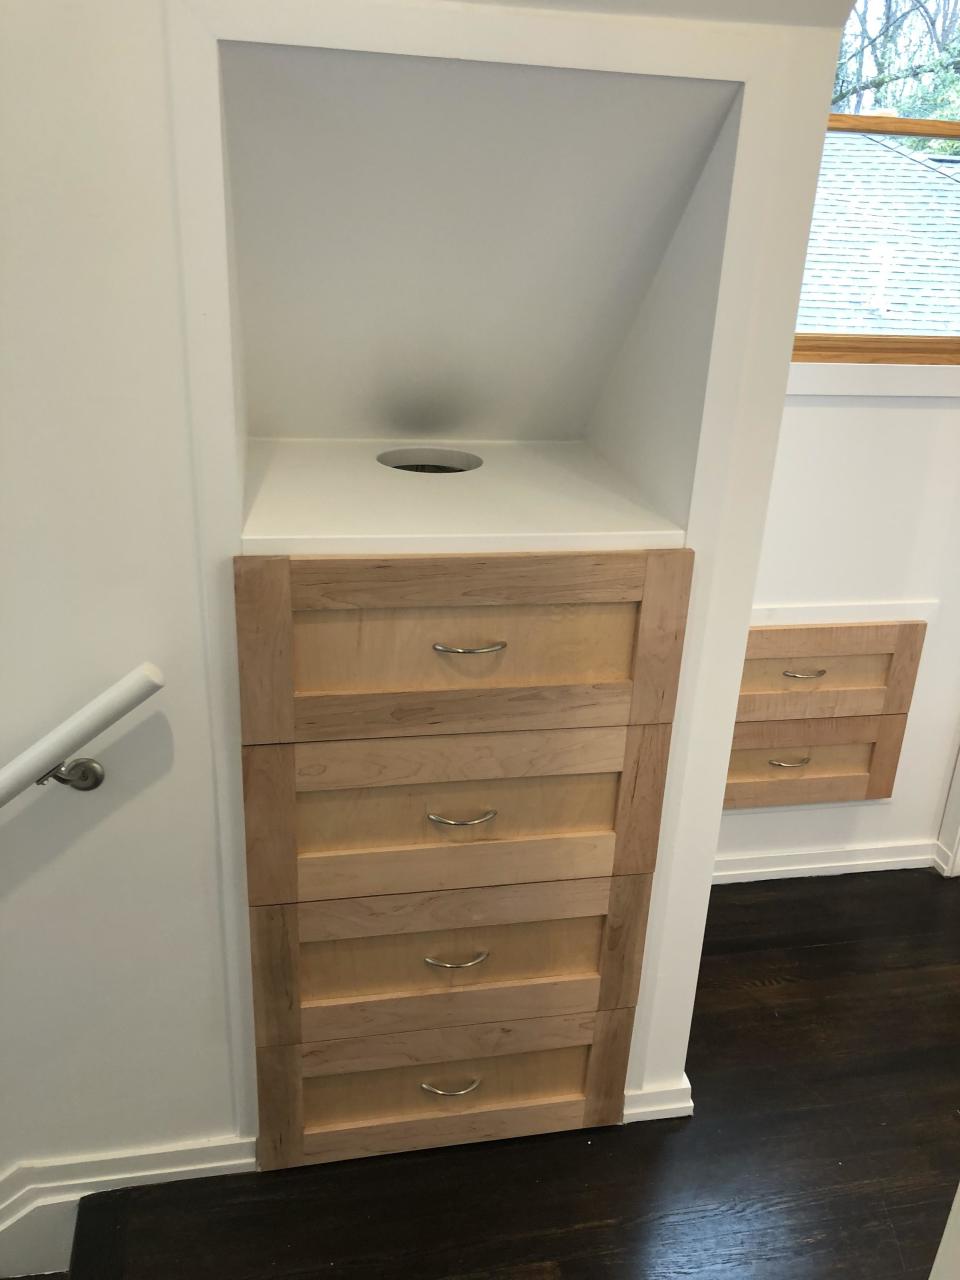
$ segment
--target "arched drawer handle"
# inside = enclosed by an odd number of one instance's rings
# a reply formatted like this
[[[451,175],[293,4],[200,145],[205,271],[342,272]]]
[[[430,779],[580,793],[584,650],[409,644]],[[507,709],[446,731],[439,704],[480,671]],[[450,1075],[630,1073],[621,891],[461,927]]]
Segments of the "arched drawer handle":
[[[432,648],[438,653],[451,654],[485,654],[499,652],[505,650],[508,645],[508,641],[497,641],[488,645],[475,647],[464,647],[452,646],[439,642],[433,644]]]
[[[767,761],[769,765],[782,768],[795,768],[802,767],[810,763],[812,757],[807,756],[798,760],[792,761],[781,760],[772,758]]]
[[[801,680],[809,680],[821,678],[827,674],[827,669],[815,669],[817,670],[804,671],[784,670],[781,676]]]
[[[463,1089],[455,1090],[448,1090],[442,1089],[433,1085],[428,1082],[421,1082],[420,1088],[427,1092],[438,1096],[447,1097],[459,1097],[470,1093],[477,1089],[481,1083],[481,1078],[477,1077]]]
[[[488,958],[490,953],[486,950],[482,950],[476,954],[473,958],[465,962],[448,962],[429,956],[424,957],[424,963],[431,966],[446,969],[466,969],[474,967],[482,963]]]
[[[440,825],[459,827],[468,827],[483,824],[494,819],[499,812],[492,808],[477,818],[461,820],[451,818],[431,812],[426,813],[428,820],[435,824]]]

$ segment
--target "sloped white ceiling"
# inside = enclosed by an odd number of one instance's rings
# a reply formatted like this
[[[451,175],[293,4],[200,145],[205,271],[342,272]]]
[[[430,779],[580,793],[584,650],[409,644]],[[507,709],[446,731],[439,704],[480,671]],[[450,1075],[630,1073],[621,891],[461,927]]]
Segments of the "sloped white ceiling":
[[[738,89],[729,84],[237,43],[223,47],[224,95],[245,387],[251,433],[278,436],[466,435],[477,438],[566,439],[581,434],[603,376],[631,321]]]

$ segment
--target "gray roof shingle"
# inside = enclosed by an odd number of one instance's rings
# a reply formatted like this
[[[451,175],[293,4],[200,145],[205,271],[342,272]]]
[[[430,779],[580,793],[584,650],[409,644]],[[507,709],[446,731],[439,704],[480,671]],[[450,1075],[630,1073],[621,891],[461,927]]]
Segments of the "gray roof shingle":
[[[828,133],[821,168],[797,323],[798,332],[819,332],[954,336],[960,333],[960,176],[935,166],[920,155],[901,148],[892,137],[849,133]]]

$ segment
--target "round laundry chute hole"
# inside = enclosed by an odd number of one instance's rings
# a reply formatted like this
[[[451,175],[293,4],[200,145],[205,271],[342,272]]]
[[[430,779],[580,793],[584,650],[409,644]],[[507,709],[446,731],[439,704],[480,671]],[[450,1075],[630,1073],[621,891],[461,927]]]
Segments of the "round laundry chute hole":
[[[476,469],[482,465],[482,458],[466,451],[425,446],[423,447],[409,447],[389,450],[377,455],[377,461],[385,466],[402,471],[437,474],[456,474]]]

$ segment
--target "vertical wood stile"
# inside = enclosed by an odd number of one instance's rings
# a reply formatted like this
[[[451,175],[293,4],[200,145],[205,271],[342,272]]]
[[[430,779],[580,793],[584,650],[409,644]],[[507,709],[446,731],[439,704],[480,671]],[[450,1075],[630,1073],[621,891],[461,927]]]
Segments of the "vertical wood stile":
[[[248,896],[251,906],[289,903],[298,900],[298,884],[294,748],[290,745],[266,745],[243,748],[243,775]]]
[[[630,723],[666,723],[673,720],[693,566],[693,551],[684,549],[648,552],[643,598],[640,605],[634,660]]]
[[[242,739],[245,744],[290,742],[294,737],[293,643],[289,560],[285,557],[241,557],[234,560]]]
[[[626,751],[618,792],[615,826],[616,837],[614,863],[614,875],[652,872],[656,863],[662,806],[671,732],[670,724],[658,725],[635,725],[628,728]]]

